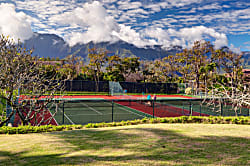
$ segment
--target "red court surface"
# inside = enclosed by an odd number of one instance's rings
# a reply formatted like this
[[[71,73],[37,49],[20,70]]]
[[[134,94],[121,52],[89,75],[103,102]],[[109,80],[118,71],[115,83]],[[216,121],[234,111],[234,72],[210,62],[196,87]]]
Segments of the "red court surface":
[[[47,110],[43,111],[44,110],[40,111],[43,113],[38,113],[36,116],[36,118],[34,116],[34,112],[31,113],[29,117],[34,117],[30,122],[30,125],[34,126],[35,124],[39,124],[41,122],[40,126],[41,125],[50,125],[48,124],[54,125],[58,125],[58,124],[54,118],[52,118],[52,116],[50,112],[50,111]],[[16,112],[14,121],[13,126],[16,127],[19,125],[23,125],[21,124],[21,120],[18,114]],[[25,116],[27,115],[25,114],[24,114]]]
[[[79,95],[69,96],[65,95],[63,96],[54,96],[54,98],[59,99],[71,99],[69,98],[76,99],[106,99],[110,100],[114,99],[140,99],[145,98],[146,100],[147,95],[127,95],[115,96],[99,95]],[[157,95],[155,96],[159,99],[195,99],[195,98],[187,96],[177,95]],[[42,97],[40,98],[46,98],[46,96]],[[153,96],[152,94],[151,96]]]
[[[145,113],[156,117],[175,117],[187,115],[190,115],[190,111],[186,109],[182,109],[177,107],[166,105],[161,104],[157,103],[156,105],[156,102],[154,107],[145,105],[145,103],[132,102],[128,103],[130,102],[124,103],[126,102],[119,102],[119,101],[115,103],[117,103],[121,105],[127,105],[125,106]],[[201,113],[195,112],[193,110],[192,115],[195,116],[209,116],[209,115]]]

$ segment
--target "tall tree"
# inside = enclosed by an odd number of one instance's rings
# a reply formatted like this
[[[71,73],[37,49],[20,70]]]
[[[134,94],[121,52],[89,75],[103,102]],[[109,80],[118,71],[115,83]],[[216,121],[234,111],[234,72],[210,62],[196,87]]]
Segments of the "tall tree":
[[[152,61],[141,61],[140,65],[141,71],[143,75],[143,78],[144,82],[153,82],[153,76],[155,72],[154,69],[154,62]]]
[[[94,77],[94,79],[96,83],[96,90],[99,91],[99,87],[100,77],[101,76],[103,72],[102,69],[107,61],[108,60],[107,51],[103,49],[92,48],[92,49],[87,50],[89,51],[88,56],[89,60],[89,64],[88,65],[89,71]]]
[[[121,59],[118,55],[115,55],[108,57],[108,66],[106,68],[107,73],[105,75],[105,79],[109,81],[124,81],[125,79],[122,73],[121,74],[122,63],[121,65],[122,61],[122,57]]]
[[[210,92],[212,95],[212,99],[209,101],[213,103],[217,102],[218,98],[225,98],[225,100],[229,100],[234,110],[236,115],[237,115],[243,106],[250,108],[250,83],[244,80],[242,70],[242,54],[233,53],[231,50],[227,49],[220,49],[215,51],[217,52],[215,53],[213,58],[222,72],[223,71],[224,75],[219,75],[211,81]]]
[[[62,61],[64,61],[64,65],[63,68],[67,68],[69,69],[65,71],[69,72],[67,74],[71,79],[75,79],[79,75],[84,64],[83,58],[79,56],[73,55],[69,55]]]
[[[129,77],[132,73],[136,73],[140,71],[140,64],[139,57],[125,57],[121,59],[121,68],[120,68],[121,70],[120,71],[123,75],[125,79]]]
[[[192,48],[185,52],[183,52],[183,56],[188,58],[187,61],[190,66],[191,73],[194,77],[195,82],[196,86],[196,94],[198,93],[200,86],[200,80],[201,72],[200,68],[204,67],[209,61],[208,62],[208,57],[211,56],[213,56],[214,51],[213,47],[209,41],[196,41],[192,47]]]
[[[3,105],[0,116],[0,126],[4,125],[7,122],[16,114],[19,116],[23,124],[27,124],[34,120],[34,125],[40,125],[46,121],[47,122],[51,121],[54,115],[46,116],[49,113],[47,107],[53,100],[54,93],[59,91],[64,90],[63,81],[56,81],[56,73],[49,74],[45,73],[48,72],[42,68],[44,64],[40,63],[39,58],[31,56],[33,52],[24,48],[19,44],[14,43],[11,39],[2,35],[0,38],[0,95],[1,101],[3,101],[2,105],[6,103],[10,109],[9,108],[10,113]],[[40,120],[36,121],[39,116]]]

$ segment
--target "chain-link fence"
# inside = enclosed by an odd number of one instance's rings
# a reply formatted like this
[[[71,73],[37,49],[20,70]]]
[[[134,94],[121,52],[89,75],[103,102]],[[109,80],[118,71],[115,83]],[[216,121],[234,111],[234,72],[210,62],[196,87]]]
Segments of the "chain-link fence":
[[[122,88],[127,90],[128,93],[153,93],[172,94],[176,94],[180,92],[179,87],[183,87],[181,86],[179,86],[178,83],[146,83],[128,82],[119,82]],[[103,81],[97,82],[93,81],[73,80],[65,81],[66,91],[76,91],[95,92],[109,92],[110,90],[108,81]],[[183,90],[183,88],[181,92],[185,92]]]
[[[138,119],[142,119],[146,117],[166,117],[191,116],[236,116],[249,116],[250,109],[246,107],[242,107],[235,112],[232,107],[228,101],[224,101],[224,103],[216,103],[213,105],[208,105],[204,100],[198,99],[164,99],[156,100],[136,99],[127,100],[122,99],[116,100],[69,100],[62,102],[57,106],[51,107],[50,111],[53,113],[57,111],[55,118],[58,124],[83,124],[92,123],[107,122],[122,121]]]

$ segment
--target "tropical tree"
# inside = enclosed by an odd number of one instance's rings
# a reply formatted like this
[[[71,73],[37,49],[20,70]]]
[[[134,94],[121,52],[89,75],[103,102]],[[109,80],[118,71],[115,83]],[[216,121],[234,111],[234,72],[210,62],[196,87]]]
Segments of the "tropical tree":
[[[201,75],[200,78],[204,81],[204,85],[205,95],[207,95],[207,92],[208,88],[211,84],[211,80],[214,80],[214,77],[215,79],[217,74],[215,73],[217,65],[215,64],[217,63],[208,63],[210,64],[206,64],[206,65],[201,67],[199,73],[200,71]]]
[[[154,62],[152,61],[141,61],[140,65],[141,71],[143,75],[143,78],[144,82],[153,82],[153,76],[155,72],[154,69]]]
[[[103,49],[102,49],[93,48],[88,50],[89,53],[88,54],[89,61],[88,68],[90,74],[94,76],[94,79],[96,83],[96,90],[99,91],[99,87],[100,77],[103,76],[103,69],[104,65],[107,61],[108,60],[107,51]]]
[[[127,57],[121,58],[121,62],[120,71],[123,75],[125,79],[129,77],[132,73],[138,73],[140,70],[140,64],[139,57],[135,57],[131,56],[132,57]]]
[[[1,106],[2,110],[0,110],[0,127],[6,123],[13,117],[19,117],[23,124],[27,124],[33,121],[33,125],[40,125],[45,123],[48,124],[54,118],[47,109],[48,105],[53,101],[55,92],[59,93],[59,92],[64,90],[64,86],[63,81],[56,81],[56,73],[47,74],[43,67],[43,65],[37,57],[32,57],[32,50],[27,50],[22,47],[20,43],[17,44],[12,40],[2,35],[0,38],[0,96]],[[8,110],[6,107],[7,104]]]
[[[64,63],[64,66],[63,67],[66,72],[65,74],[72,79],[78,78],[77,77],[80,73],[81,72],[81,68],[84,66],[84,62],[82,57],[74,55],[68,55],[67,57],[63,59]]]
[[[121,66],[122,58],[119,57],[121,56],[116,55],[112,55],[114,56],[109,56],[108,59],[108,66],[106,68],[106,72],[104,78],[105,80],[112,81],[124,81],[125,79],[122,73],[120,72],[121,70],[122,64]]]
[[[242,68],[242,55],[240,54],[233,53],[232,51],[228,50],[225,51],[221,49],[216,51],[217,62],[219,65],[222,71],[224,71],[224,76],[218,76],[210,82],[212,83],[210,87],[210,93],[212,96],[211,103],[215,102],[220,98],[224,98],[230,102],[237,116],[237,112],[244,106],[250,108],[250,83],[245,81],[243,77]]]
[[[194,77],[194,78],[196,85],[196,93],[198,93],[200,86],[200,81],[201,71],[200,69],[206,65],[209,61],[208,60],[209,55],[211,57],[214,52],[213,46],[211,45],[209,41],[196,41],[192,47],[187,53],[188,53],[188,59],[189,63],[191,66],[191,73]]]
[[[163,58],[163,61],[166,61],[168,63],[169,69],[169,76],[170,76],[172,81],[174,81],[178,80],[180,82],[186,83],[188,81],[191,71],[191,65],[189,61],[189,54],[185,53],[187,52],[187,49],[185,49],[182,53],[178,53],[174,56],[175,55],[171,55],[167,57]],[[179,76],[179,80],[177,79]]]
[[[169,69],[170,67],[168,63],[167,63],[163,60],[154,60],[153,64],[154,62],[153,72],[154,74],[152,78],[152,82],[167,82],[169,79]]]

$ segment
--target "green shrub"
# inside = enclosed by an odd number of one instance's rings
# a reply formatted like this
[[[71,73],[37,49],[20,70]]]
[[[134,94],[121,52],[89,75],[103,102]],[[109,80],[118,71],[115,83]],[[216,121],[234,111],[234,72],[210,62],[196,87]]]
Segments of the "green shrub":
[[[21,134],[34,133],[47,132],[60,131],[67,130],[80,129],[84,127],[81,125],[69,125],[55,126],[51,125],[37,126],[32,126],[26,125],[28,126],[11,127],[6,126],[0,127],[0,134]]]
[[[67,125],[55,126],[51,125],[37,126],[32,126],[26,125],[28,126],[10,127],[6,126],[0,127],[0,134],[23,134],[32,133],[49,132],[60,131],[87,128],[109,127],[131,125],[144,124],[151,123],[149,124],[162,123],[199,123],[220,124],[239,124],[250,125],[250,117],[217,117],[209,116],[211,117],[190,116],[182,116],[180,117],[176,117],[154,118],[145,118],[140,120],[140,119],[130,121],[126,121],[107,123],[101,122],[103,123],[90,123],[84,126],[80,125]]]

